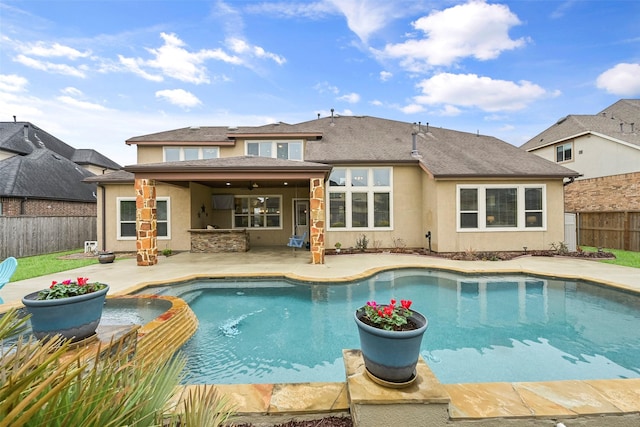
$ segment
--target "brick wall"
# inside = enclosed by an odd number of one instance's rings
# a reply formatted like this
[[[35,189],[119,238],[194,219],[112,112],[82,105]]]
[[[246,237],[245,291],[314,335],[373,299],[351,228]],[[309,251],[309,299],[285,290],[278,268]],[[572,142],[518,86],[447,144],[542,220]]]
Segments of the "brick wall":
[[[25,200],[20,198],[0,198],[0,203],[2,203],[2,216],[41,216],[45,217],[52,216],[62,216],[66,217],[79,216],[97,216],[97,203],[57,201],[53,200],[29,199]]]
[[[565,211],[570,212],[627,211],[631,211],[640,210],[640,172],[580,180],[575,181],[565,187]]]

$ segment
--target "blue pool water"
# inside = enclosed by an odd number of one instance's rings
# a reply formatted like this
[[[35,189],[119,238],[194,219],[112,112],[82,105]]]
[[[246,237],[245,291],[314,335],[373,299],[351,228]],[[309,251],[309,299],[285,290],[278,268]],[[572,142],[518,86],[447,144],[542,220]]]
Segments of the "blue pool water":
[[[187,301],[197,315],[200,325],[195,335],[182,349],[188,357],[188,384],[279,383],[345,381],[342,349],[359,349],[359,341],[353,315],[355,310],[369,300],[385,303],[391,298],[414,300],[412,308],[427,316],[429,325],[423,340],[421,355],[442,383],[449,383],[616,378],[640,378],[640,296],[581,282],[517,275],[501,276],[466,276],[440,271],[406,269],[381,273],[368,279],[348,284],[296,284],[282,280],[206,280],[144,290],[179,296]]]

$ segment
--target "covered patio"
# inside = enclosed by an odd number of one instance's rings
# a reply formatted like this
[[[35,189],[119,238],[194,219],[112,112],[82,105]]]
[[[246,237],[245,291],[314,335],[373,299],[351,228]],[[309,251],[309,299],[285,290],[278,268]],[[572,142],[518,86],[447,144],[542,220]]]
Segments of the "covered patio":
[[[325,247],[325,184],[332,166],[317,163],[248,156],[228,158],[135,165],[124,168],[134,176],[136,203],[136,240],[137,262],[139,266],[156,265],[158,258],[158,238],[157,185],[163,184],[188,190],[187,206],[181,206],[179,221],[174,220],[172,224],[185,224],[187,229],[173,232],[189,231],[192,252],[244,252],[255,246],[268,246],[285,245],[291,235],[300,235],[307,233],[311,264],[323,264]]]

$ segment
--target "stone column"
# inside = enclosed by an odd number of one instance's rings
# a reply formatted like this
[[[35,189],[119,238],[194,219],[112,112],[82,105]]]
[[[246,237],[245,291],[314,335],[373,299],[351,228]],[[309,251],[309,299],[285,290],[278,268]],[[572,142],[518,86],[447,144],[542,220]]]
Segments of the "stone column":
[[[321,178],[312,178],[310,182],[310,247],[312,258],[312,264],[324,264],[325,246],[325,193],[324,180]]]
[[[155,180],[149,179],[135,179],[136,205],[136,234],[137,266],[150,266],[157,264],[157,220],[156,197],[156,184]]]

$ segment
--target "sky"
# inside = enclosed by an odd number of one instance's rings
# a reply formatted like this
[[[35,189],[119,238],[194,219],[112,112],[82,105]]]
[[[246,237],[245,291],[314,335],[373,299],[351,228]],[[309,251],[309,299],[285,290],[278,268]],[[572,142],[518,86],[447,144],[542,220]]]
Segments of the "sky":
[[[334,114],[378,117],[494,136],[518,147],[568,114],[596,114],[621,98],[640,98],[640,0],[522,0],[516,1],[392,0],[286,0],[282,1],[222,0],[74,0],[0,0],[0,121],[28,121],[76,148],[93,148],[123,166],[137,163],[135,147],[125,145],[127,138],[191,126],[256,126],[276,122],[299,123]]]

